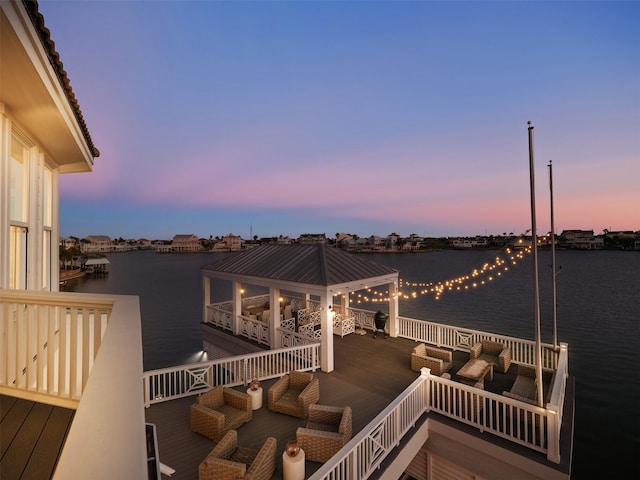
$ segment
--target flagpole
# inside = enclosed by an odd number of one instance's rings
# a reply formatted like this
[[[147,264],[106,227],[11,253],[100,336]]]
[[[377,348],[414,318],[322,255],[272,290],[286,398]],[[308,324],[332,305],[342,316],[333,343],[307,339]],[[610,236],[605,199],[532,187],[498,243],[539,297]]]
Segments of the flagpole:
[[[533,126],[531,121],[528,122],[529,157],[530,179],[531,215],[532,235],[532,241],[534,268],[534,298],[535,330],[535,347],[534,356],[536,372],[537,398],[538,406],[542,408],[543,402],[542,368],[541,359],[541,343],[540,320],[539,286],[538,271],[537,234],[536,224],[535,201],[534,157],[533,152]]]
[[[550,160],[548,165],[549,175],[550,201],[551,236],[552,256],[552,266],[551,264],[552,272],[553,302],[553,342],[554,350],[558,348],[557,337],[557,306],[556,283],[556,279],[557,275],[556,270],[555,241],[554,211],[553,194],[553,184],[552,165],[552,161]]]

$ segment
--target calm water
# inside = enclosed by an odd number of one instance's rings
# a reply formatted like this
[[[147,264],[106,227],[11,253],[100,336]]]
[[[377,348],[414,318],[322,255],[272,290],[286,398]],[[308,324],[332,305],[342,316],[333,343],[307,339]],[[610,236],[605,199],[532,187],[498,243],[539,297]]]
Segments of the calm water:
[[[556,255],[557,274],[557,333],[559,341],[569,343],[569,370],[576,378],[576,421],[573,478],[640,478],[640,352],[640,253],[609,251],[594,252],[558,251]],[[140,297],[144,350],[144,369],[148,370],[195,361],[201,348],[202,286],[201,267],[222,258],[224,254],[184,254],[162,255],[147,251],[108,255],[110,273],[103,278],[81,279],[69,285],[67,291],[136,295]],[[465,292],[445,294],[439,301],[428,295],[419,295],[416,299],[400,302],[400,314],[405,316],[525,338],[534,339],[534,314],[532,257],[528,256],[523,262],[489,285]],[[401,278],[413,282],[437,282],[468,273],[496,257],[497,251],[444,251],[415,254],[365,254],[365,258],[399,269]],[[549,251],[541,251],[539,256],[542,341],[552,342],[552,307],[551,256]]]

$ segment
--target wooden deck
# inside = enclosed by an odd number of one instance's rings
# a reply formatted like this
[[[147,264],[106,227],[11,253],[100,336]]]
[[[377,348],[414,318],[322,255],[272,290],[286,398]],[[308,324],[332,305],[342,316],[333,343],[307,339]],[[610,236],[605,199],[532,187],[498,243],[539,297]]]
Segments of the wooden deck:
[[[374,339],[371,332],[364,335],[351,334],[342,338],[334,336],[335,360],[335,369],[332,373],[314,372],[320,380],[320,403],[328,405],[350,405],[353,411],[353,435],[362,429],[396,398],[419,374],[410,369],[410,354],[416,343],[409,340],[378,337]],[[199,434],[190,431],[189,422],[190,405],[195,402],[193,397],[153,405],[147,409],[146,419],[157,426],[159,457],[161,462],[176,470],[171,479],[193,480],[198,478],[198,465],[216,445],[213,441]],[[254,411],[253,419],[238,429],[239,444],[258,449],[266,437],[275,436],[278,443],[278,455],[274,480],[282,479],[282,461],[280,456],[288,440],[295,439],[296,428],[306,425],[305,420],[269,411],[267,407],[267,390],[276,380],[262,382],[264,403],[261,409]],[[515,379],[515,366],[506,374],[495,373],[493,381],[485,383],[488,390],[500,392],[504,389],[508,390]],[[468,353],[455,353],[451,372],[455,377],[455,373],[468,359]],[[306,461],[306,477],[318,469],[322,464]],[[221,342],[226,334],[222,333]]]
[[[51,478],[74,415],[72,410],[1,395],[0,400],[0,477],[4,480],[47,480]]]
[[[328,405],[350,405],[353,410],[353,435],[362,429],[398,396],[419,374],[410,369],[410,354],[416,343],[410,340],[378,337],[374,339],[370,331],[365,335],[351,334],[342,338],[334,335],[335,369],[332,373],[314,372],[320,380],[320,403]],[[0,406],[1,423],[0,428],[0,468],[2,479],[50,479],[73,416],[74,411],[2,396]],[[147,422],[155,424],[157,429],[159,459],[165,464],[176,470],[171,479],[193,480],[198,478],[198,465],[215,446],[213,441],[190,430],[189,415],[194,396],[153,405],[145,410]],[[267,436],[275,436],[278,443],[278,456],[274,480],[282,479],[282,454],[286,442],[295,438],[296,429],[307,424],[305,420],[269,411],[267,407],[267,390],[276,380],[263,382],[263,407],[254,412],[253,419],[238,429],[239,444],[258,449]],[[497,393],[510,388],[516,377],[517,366],[513,364],[506,374],[496,372],[492,381],[485,381],[485,389]],[[451,372],[455,381],[455,373],[469,359],[468,353],[454,352]],[[219,331],[207,334],[216,336],[222,343],[233,343],[234,354],[239,354],[236,337],[230,342],[227,333]],[[322,464],[306,461],[306,477],[318,469]],[[529,453],[539,461],[545,457],[533,452]],[[256,344],[249,344],[247,351],[259,349]],[[515,444],[507,447],[523,452]],[[470,434],[480,434],[473,429],[468,428]],[[467,427],[459,423],[459,429]],[[484,439],[492,437],[485,434]]]

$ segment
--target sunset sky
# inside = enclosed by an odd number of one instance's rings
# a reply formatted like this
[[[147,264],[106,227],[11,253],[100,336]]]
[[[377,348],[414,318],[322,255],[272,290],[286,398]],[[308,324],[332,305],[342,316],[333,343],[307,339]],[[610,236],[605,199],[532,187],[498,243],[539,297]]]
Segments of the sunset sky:
[[[391,234],[434,236],[521,233],[531,227],[527,121],[533,121],[538,234],[550,230],[548,163],[553,160],[555,231],[569,229],[639,230],[640,220],[640,2],[268,1],[39,1],[39,7],[66,70],[95,145],[101,151],[92,173],[61,176],[61,235],[83,237],[94,234],[128,238],[171,239],[175,234],[265,236],[347,232],[362,236]]]

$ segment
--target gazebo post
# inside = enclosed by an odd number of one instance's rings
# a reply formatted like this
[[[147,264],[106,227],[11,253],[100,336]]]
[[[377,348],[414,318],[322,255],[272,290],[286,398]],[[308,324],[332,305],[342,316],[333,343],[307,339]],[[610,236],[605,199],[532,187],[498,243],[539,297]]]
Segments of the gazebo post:
[[[280,289],[273,287],[269,287],[270,333],[270,348],[273,349],[282,347],[282,343],[280,333],[280,304],[279,300],[280,296]]]
[[[206,273],[203,277],[203,322],[206,323],[208,319],[207,318],[207,307],[210,303],[211,293],[211,279]]]
[[[309,309],[309,303],[311,296],[309,293],[305,292],[303,298],[303,308],[307,309],[308,307]]]
[[[233,280],[232,285],[232,331],[234,335],[238,335],[240,331],[241,327],[240,315],[242,312],[242,301],[241,282]]]
[[[321,296],[321,350],[321,370],[327,373],[334,370],[333,336],[333,319],[330,313],[330,306],[334,296],[328,292],[325,295]]]
[[[398,319],[399,309],[399,305],[397,291],[397,285],[395,281],[389,283],[388,287],[389,295],[389,335],[394,338],[398,338],[399,328],[399,323]]]

